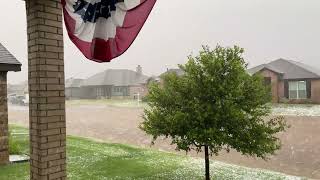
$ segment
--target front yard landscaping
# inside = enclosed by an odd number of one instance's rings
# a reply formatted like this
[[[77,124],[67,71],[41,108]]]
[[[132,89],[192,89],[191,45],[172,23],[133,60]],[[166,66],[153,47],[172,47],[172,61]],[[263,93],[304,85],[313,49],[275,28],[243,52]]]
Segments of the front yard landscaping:
[[[203,159],[177,155],[175,154],[146,149],[143,149],[125,145],[104,143],[88,139],[69,136],[67,140],[68,166],[68,179],[75,180],[99,180],[108,179],[112,180],[116,179],[120,180],[127,179],[145,179],[152,180],[167,179],[192,180],[194,179],[199,180],[203,179],[204,169],[203,164]],[[211,163],[212,174],[214,179],[222,180],[226,179],[231,180],[282,180],[297,180],[302,178],[287,175],[260,169],[254,169],[233,165],[223,163],[215,161]],[[0,167],[0,180],[24,180],[28,179],[29,169],[28,163],[22,163],[20,164],[13,164]],[[21,154],[28,153],[28,136],[24,135],[27,131],[27,129],[15,126],[11,126],[11,139],[10,147],[14,148],[14,153],[19,153]]]
[[[96,109],[98,105],[99,106],[103,107],[108,106],[118,107],[129,108],[144,108],[148,105],[144,102],[138,102],[137,100],[125,99],[102,99],[100,100],[70,100],[66,101],[66,104],[70,107],[85,106],[87,107],[93,105]],[[273,104],[272,107],[272,114],[276,115],[293,116],[320,116],[320,105],[314,104]]]

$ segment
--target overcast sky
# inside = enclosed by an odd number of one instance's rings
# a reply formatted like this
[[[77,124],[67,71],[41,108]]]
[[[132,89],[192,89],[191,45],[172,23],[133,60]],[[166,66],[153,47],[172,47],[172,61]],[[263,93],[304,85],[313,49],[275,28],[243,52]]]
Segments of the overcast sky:
[[[64,37],[65,43],[65,68],[66,78],[75,77],[84,78],[109,68],[134,69],[138,65],[142,65],[145,75],[157,75],[169,68],[174,68],[178,64],[185,63],[189,54],[196,54],[202,45],[208,45],[213,47],[217,44],[228,46],[238,45],[246,49],[245,56],[251,67],[252,66],[267,62],[281,57],[298,61],[320,68],[320,0],[196,0],[158,0],[156,5],[147,22],[134,43],[125,54],[109,63],[100,64],[87,60],[70,41],[67,36]],[[0,31],[0,41],[22,64],[22,72],[17,73],[9,72],[9,83],[17,83],[27,80],[27,49],[25,3],[21,0],[13,0],[7,1],[1,0],[1,7],[0,16],[2,21]]]

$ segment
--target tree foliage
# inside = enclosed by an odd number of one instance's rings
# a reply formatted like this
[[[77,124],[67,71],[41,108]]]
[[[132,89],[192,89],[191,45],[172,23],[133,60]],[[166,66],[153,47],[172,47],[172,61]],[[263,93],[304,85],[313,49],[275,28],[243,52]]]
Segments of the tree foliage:
[[[148,134],[152,135],[154,140],[161,136],[164,136],[172,139],[172,143],[177,145],[178,150],[189,151],[193,149],[199,152],[206,146],[209,148],[211,155],[218,155],[219,151],[234,149],[245,155],[254,156],[266,159],[269,154],[273,154],[276,150],[280,148],[280,141],[276,136],[277,133],[285,130],[287,126],[282,117],[268,118],[271,108],[270,104],[271,98],[270,87],[266,87],[261,76],[257,75],[249,75],[246,70],[247,64],[243,57],[244,50],[236,46],[231,48],[225,48],[218,45],[213,51],[205,45],[198,56],[188,56],[188,62],[184,65],[179,66],[184,71],[184,75],[178,76],[174,73],[167,73],[162,77],[163,83],[152,83],[147,97],[149,107],[145,109],[144,120],[140,127],[143,130]]]

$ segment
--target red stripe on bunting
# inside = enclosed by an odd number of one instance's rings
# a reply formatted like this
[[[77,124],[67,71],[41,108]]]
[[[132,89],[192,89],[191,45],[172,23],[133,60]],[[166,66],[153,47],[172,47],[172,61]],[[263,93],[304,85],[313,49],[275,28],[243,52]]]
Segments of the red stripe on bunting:
[[[156,2],[156,0],[142,0],[143,3],[131,10],[127,11],[122,28],[117,26],[115,38],[111,38],[107,40],[102,39],[98,38],[93,39],[92,42],[87,42],[80,39],[74,35],[75,27],[76,22],[69,14],[65,8],[66,4],[66,0],[61,0],[63,7],[64,14],[64,18],[69,37],[71,40],[78,48],[83,54],[87,58],[94,61],[102,63],[103,62],[109,62],[113,59],[121,55],[129,48],[136,38],[143,26]]]

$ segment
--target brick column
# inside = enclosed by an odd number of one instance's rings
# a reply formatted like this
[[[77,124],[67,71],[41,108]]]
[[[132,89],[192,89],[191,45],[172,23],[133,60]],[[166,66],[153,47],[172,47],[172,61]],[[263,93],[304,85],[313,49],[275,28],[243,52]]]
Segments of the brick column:
[[[30,143],[31,141],[30,150],[31,157],[30,164],[30,178],[33,180],[66,179],[66,134],[65,111],[64,61],[63,48],[62,12],[60,0],[26,0],[27,17],[28,47],[29,87],[30,103],[29,107]]]
[[[7,77],[7,72],[0,72],[0,165],[8,164],[9,160],[8,141],[8,117],[7,98],[7,80],[6,75]]]

